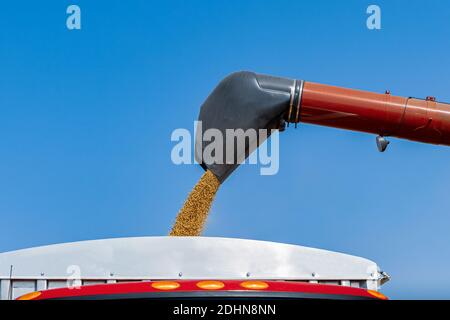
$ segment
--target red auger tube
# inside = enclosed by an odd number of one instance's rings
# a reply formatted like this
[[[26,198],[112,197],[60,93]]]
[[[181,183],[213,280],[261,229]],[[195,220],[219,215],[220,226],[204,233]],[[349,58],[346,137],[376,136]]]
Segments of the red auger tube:
[[[393,136],[421,142],[445,145],[450,145],[450,104],[437,102],[434,97],[428,97],[424,100],[420,99],[394,96],[387,92],[383,94],[344,88],[309,82],[304,81],[301,86],[303,90],[300,94],[300,107],[298,121],[308,123],[377,134],[383,136]]]

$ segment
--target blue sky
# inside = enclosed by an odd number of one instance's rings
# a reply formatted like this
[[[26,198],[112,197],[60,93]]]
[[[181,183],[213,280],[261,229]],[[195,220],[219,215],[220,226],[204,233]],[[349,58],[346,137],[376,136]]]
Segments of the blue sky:
[[[432,95],[443,101],[450,101],[450,66],[449,59],[450,3],[446,1],[165,1],[64,1],[4,2],[0,14],[0,251],[71,241],[117,237],[165,235],[190,190],[202,173],[198,166],[175,166],[170,159],[172,129],[183,127],[191,128],[203,100],[221,78],[233,71],[246,70],[380,92],[390,89],[393,94],[422,97]],[[394,298],[450,298],[450,244],[449,148],[393,139],[387,153],[378,153],[372,135],[302,124],[297,130],[291,129],[281,134],[280,171],[276,176],[260,176],[258,167],[246,166],[239,169],[223,185],[214,204],[205,235],[258,239],[291,243],[355,254],[377,261],[393,278],[383,291]],[[366,28],[366,8],[371,4],[380,5],[382,12],[382,30],[372,32]],[[82,14],[82,30],[69,31],[66,27],[66,7],[71,4],[80,5]]]

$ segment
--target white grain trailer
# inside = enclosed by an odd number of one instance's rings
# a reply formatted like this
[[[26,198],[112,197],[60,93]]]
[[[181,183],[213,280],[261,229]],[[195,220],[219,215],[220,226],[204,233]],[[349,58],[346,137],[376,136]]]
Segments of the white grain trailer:
[[[8,252],[0,254],[0,299],[14,299],[24,294],[35,291],[68,286],[72,287],[91,284],[170,279],[212,279],[247,280],[251,279],[305,281],[313,283],[331,284],[377,290],[390,278],[373,262],[363,258],[329,251],[286,244],[263,241],[223,238],[197,237],[140,237],[85,241],[51,245]]]

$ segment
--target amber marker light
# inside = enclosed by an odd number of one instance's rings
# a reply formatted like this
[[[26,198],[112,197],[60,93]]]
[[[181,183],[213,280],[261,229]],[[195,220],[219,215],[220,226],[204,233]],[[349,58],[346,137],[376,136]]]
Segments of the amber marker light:
[[[172,281],[157,281],[159,282],[154,282],[150,285],[155,289],[162,290],[172,290],[176,289],[180,287],[180,284],[176,282]]]
[[[246,289],[253,290],[262,290],[267,289],[269,285],[265,282],[261,281],[245,281],[241,283],[240,286]]]
[[[201,281],[196,284],[197,286],[198,287],[205,290],[217,290],[222,289],[225,285],[223,282],[219,281]]]
[[[35,292],[28,293],[26,294],[21,296],[16,300],[32,300],[40,296],[41,294],[41,292],[37,291]]]
[[[384,300],[388,300],[388,298],[383,294],[377,291],[373,290],[367,290],[368,293],[373,296],[379,299]]]

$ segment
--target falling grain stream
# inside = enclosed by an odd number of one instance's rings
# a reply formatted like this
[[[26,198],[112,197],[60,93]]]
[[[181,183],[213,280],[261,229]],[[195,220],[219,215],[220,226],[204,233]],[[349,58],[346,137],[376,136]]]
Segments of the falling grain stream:
[[[175,222],[169,235],[172,236],[197,236],[201,235],[207,219],[210,208],[220,184],[220,182],[212,172],[208,170],[203,175],[196,185],[194,187],[178,214]]]

